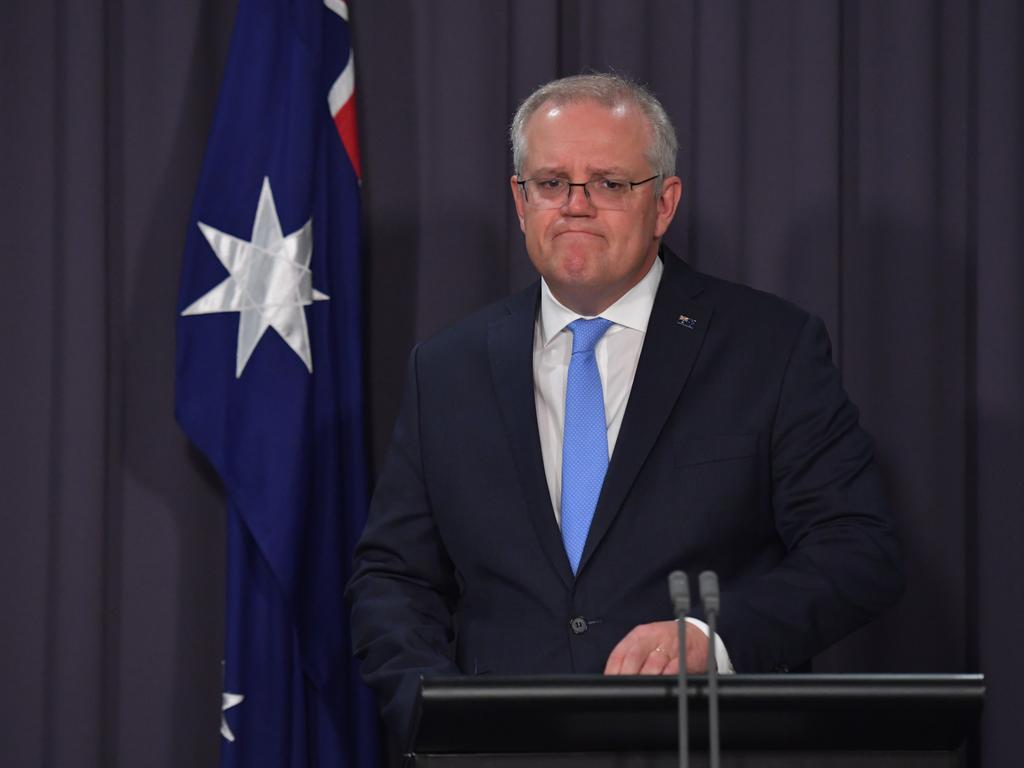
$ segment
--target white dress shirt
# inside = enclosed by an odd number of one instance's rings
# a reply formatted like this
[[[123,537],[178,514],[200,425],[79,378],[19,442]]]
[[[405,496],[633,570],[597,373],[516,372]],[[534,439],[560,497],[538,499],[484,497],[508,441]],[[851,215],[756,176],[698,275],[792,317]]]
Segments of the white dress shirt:
[[[566,326],[583,316],[566,307],[554,297],[546,281],[542,279],[540,311],[535,322],[533,352],[534,392],[543,463],[556,523],[561,524],[560,515],[563,435],[567,380],[572,351],[572,333]],[[612,456],[628,401],[655,297],[664,268],[660,258],[656,258],[648,273],[631,289],[599,316],[613,323],[597,343],[594,352],[602,386],[606,420],[609,460]],[[719,636],[715,645],[719,671],[730,672],[734,669]],[[709,630],[703,621],[687,618],[707,635]]]
[[[542,280],[540,309],[535,325],[533,354],[535,399],[543,462],[553,509],[560,526],[561,474],[566,389],[574,335],[566,326],[582,316],[567,308],[555,298],[546,282]],[[656,261],[643,279],[599,316],[614,323],[597,342],[594,351],[604,397],[609,459],[613,453],[635,374],[656,292],[664,269],[660,259]]]

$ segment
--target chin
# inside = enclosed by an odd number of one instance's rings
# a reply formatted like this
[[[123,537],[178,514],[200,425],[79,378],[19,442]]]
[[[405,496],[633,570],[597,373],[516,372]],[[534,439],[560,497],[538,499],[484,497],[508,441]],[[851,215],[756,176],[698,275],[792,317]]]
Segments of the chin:
[[[601,254],[593,248],[572,247],[561,249],[557,256],[556,261],[558,270],[564,274],[576,278],[580,278],[593,273],[601,259]]]

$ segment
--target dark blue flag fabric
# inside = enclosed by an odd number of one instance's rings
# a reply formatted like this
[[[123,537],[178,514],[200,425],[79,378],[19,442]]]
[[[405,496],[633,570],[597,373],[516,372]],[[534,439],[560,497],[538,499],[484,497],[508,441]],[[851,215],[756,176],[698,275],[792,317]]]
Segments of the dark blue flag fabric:
[[[177,319],[176,412],[180,425],[221,475],[227,498],[227,613],[221,729],[222,767],[372,766],[377,762],[376,712],[368,691],[359,683],[351,655],[343,590],[366,507],[362,374],[359,162],[355,131],[354,82],[347,4],[341,0],[240,0],[226,71],[186,239]]]

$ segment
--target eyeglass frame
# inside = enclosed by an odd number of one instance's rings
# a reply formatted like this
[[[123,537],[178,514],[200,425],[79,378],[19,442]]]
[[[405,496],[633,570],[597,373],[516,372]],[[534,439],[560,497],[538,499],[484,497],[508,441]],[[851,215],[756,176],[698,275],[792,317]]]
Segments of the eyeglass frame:
[[[608,180],[604,177],[597,177],[584,182],[572,182],[564,179],[567,185],[567,193],[564,201],[557,206],[553,206],[546,210],[553,210],[571,202],[572,192],[572,187],[582,187],[587,202],[595,208],[600,209],[593,201],[587,186],[595,181]],[[534,207],[539,207],[537,203],[531,202],[526,192],[525,186],[528,182],[535,181],[564,180],[553,177],[532,177],[528,179],[516,179],[516,183],[521,189],[525,203]],[[630,186],[630,193],[637,187],[662,177],[664,175],[660,173],[640,181],[623,180]]]

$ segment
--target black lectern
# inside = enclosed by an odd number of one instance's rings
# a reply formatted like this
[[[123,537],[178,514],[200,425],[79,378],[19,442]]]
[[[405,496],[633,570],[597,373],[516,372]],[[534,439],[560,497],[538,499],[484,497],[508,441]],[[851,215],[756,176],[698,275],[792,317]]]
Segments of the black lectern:
[[[409,762],[418,766],[613,766],[617,768],[650,768],[676,765],[676,678],[644,677],[561,676],[557,677],[473,677],[422,680]],[[769,768],[799,766],[850,768],[857,766],[962,766],[965,740],[975,727],[985,691],[982,675],[736,675],[720,678],[720,720],[723,766]],[[706,678],[691,677],[688,687],[692,767],[707,764],[707,703]]]

